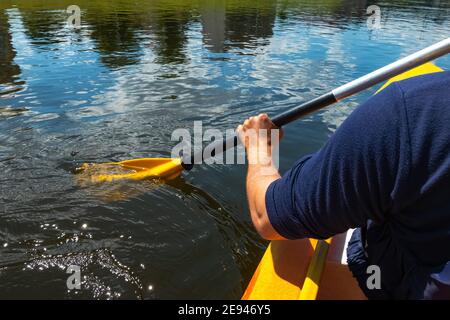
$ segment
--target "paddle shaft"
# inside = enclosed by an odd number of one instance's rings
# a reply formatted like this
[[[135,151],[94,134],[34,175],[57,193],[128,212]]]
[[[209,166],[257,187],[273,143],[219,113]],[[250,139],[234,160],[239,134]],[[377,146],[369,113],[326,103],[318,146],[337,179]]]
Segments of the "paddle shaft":
[[[387,80],[404,72],[440,57],[446,54],[450,53],[450,37],[426,48],[399,60],[339,87],[325,94],[282,113],[270,119],[277,127],[281,127],[300,118],[331,105],[379,83]],[[223,152],[238,145],[239,141],[238,136],[234,135],[226,139],[216,141],[207,148],[213,152],[205,155],[202,149],[189,156],[183,157],[182,164],[185,169],[191,169],[193,165],[199,161],[202,162]]]

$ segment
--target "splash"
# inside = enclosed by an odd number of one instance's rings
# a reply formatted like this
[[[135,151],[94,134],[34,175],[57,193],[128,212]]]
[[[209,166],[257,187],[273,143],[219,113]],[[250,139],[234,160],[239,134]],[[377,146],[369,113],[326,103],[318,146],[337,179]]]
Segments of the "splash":
[[[97,274],[99,269],[105,271],[110,275],[114,276],[115,281],[121,280],[132,285],[137,298],[142,298],[141,294],[143,286],[139,278],[133,273],[129,267],[123,264],[108,250],[103,248],[88,252],[80,252],[63,255],[43,255],[24,264],[24,270],[37,270],[42,271],[56,268],[62,270],[66,270],[69,266],[74,265],[79,266],[83,273],[81,284],[82,290],[88,292],[96,299],[111,299],[120,298],[122,294],[118,289],[112,289],[110,285]],[[71,293],[77,294],[72,290],[68,290],[69,295]],[[118,288],[115,283],[114,287]]]

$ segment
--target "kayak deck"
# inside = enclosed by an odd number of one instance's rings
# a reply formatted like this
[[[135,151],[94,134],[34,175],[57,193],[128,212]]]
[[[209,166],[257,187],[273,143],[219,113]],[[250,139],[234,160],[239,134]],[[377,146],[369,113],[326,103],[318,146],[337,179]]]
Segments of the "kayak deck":
[[[301,299],[308,300],[312,299],[309,292],[311,288],[305,288],[305,281],[308,269],[311,265],[311,261],[317,248],[318,241],[314,239],[303,239],[301,240],[271,241],[248,286],[242,297],[243,300],[296,300]],[[342,255],[347,237],[345,233],[334,237],[332,242],[326,242],[329,247],[327,258],[322,265],[323,270],[313,282],[317,287],[321,284],[318,294],[319,299],[364,299],[364,296],[348,270],[347,266],[342,263]],[[319,265],[318,271],[322,271]],[[329,294],[333,292],[334,296]]]

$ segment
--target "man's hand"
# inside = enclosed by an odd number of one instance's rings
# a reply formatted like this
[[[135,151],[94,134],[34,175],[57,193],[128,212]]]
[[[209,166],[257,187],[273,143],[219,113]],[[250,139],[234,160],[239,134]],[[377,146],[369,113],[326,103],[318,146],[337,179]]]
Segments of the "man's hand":
[[[271,160],[272,156],[272,147],[274,143],[278,144],[283,135],[282,129],[275,126],[275,125],[270,119],[267,114],[261,114],[245,120],[243,124],[237,127],[237,133],[246,150],[248,159],[250,165],[267,164],[267,161]],[[276,141],[272,141],[273,138],[278,140]]]
[[[281,130],[277,128],[266,114],[261,114],[257,116],[249,118],[241,125],[236,130],[239,137],[246,149],[249,166],[248,165],[247,184],[247,194],[252,221],[259,234],[264,238],[270,240],[283,239],[272,226],[269,220],[265,204],[265,195],[268,187],[272,182],[280,177],[277,169],[273,162],[272,148],[274,144],[279,142],[283,134]],[[272,141],[273,138],[278,141]]]

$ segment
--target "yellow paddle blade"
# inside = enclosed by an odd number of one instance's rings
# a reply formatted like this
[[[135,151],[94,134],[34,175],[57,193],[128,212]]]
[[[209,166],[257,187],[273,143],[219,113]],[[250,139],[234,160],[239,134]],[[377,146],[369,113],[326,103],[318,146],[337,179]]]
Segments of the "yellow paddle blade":
[[[92,182],[110,182],[118,180],[140,180],[150,178],[172,179],[177,177],[183,169],[181,163],[181,159],[169,158],[138,158],[140,159],[135,159],[118,162],[113,162],[100,164],[84,163],[81,167],[77,169],[77,173],[83,174],[83,176],[88,178]]]

